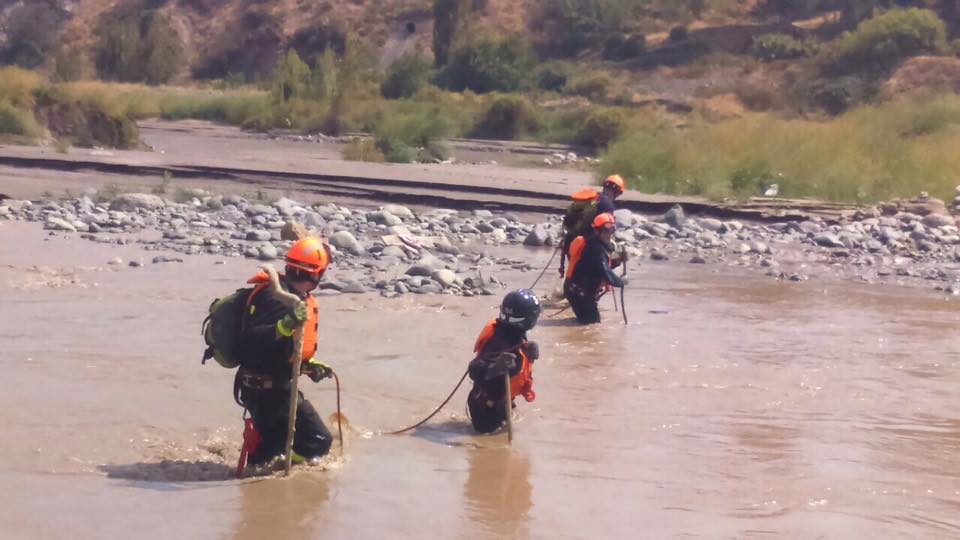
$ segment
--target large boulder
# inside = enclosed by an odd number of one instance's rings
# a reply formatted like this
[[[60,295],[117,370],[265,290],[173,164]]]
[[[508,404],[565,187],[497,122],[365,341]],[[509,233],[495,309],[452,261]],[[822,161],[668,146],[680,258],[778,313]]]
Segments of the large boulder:
[[[536,225],[526,237],[523,242],[524,245],[529,246],[541,246],[545,245],[549,237],[549,233],[547,232],[546,228],[541,225]]]
[[[406,271],[406,275],[417,276],[432,276],[434,272],[442,268],[443,268],[443,263],[436,257],[428,253],[426,253]]]
[[[683,225],[686,219],[685,213],[679,204],[674,206],[663,215],[662,221],[675,229],[680,229]]]

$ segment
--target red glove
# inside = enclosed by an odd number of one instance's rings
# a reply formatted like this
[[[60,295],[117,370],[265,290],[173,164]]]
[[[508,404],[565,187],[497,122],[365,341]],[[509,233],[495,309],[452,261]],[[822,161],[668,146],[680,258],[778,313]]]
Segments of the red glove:
[[[532,387],[532,381],[530,381],[521,388],[521,394],[527,402],[534,402],[536,395]]]

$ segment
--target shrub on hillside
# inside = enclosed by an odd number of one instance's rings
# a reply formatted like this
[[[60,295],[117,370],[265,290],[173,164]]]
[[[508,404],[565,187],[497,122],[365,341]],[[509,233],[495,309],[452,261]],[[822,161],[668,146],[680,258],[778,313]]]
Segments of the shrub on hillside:
[[[803,41],[797,39],[787,34],[765,34],[754,39],[750,49],[751,55],[760,60],[775,60],[799,58],[813,54],[817,52],[817,46],[815,42]]]
[[[834,42],[825,59],[825,65],[829,72],[840,74],[856,72],[881,72],[890,68],[907,56],[923,53],[937,52],[944,49],[946,32],[944,22],[931,10],[911,8],[909,9],[894,9],[880,13],[860,23],[855,30],[846,32]]]
[[[516,95],[508,95],[499,97],[493,101],[474,130],[474,135],[478,137],[495,139],[512,140],[522,135],[531,133],[538,129],[539,125],[535,109],[525,97]]]
[[[605,147],[622,134],[626,123],[623,114],[616,109],[596,109],[589,113],[577,133],[574,142],[580,145],[596,149]]]
[[[603,39],[606,34],[619,31],[624,22],[637,7],[637,3],[630,0],[540,0],[539,11],[536,18],[545,30],[547,45],[552,53],[569,57],[574,56]]]
[[[67,13],[57,8],[54,2],[22,2],[10,11],[5,30],[6,38],[6,47],[2,55],[7,62],[28,68],[34,68],[40,66],[49,52],[55,49],[59,41],[60,28],[65,20]]]
[[[602,100],[607,96],[608,90],[615,85],[613,78],[605,72],[592,72],[573,77],[568,80],[564,90],[565,94],[582,96],[594,100]]]
[[[605,40],[603,54],[606,59],[618,61],[627,60],[635,58],[645,51],[646,42],[644,34],[636,34],[628,36],[621,33],[614,33]]]
[[[34,137],[39,136],[42,131],[33,115],[31,111],[22,109],[15,107],[7,101],[0,101],[0,134],[30,137]]]
[[[440,85],[455,91],[471,90],[480,93],[496,91],[507,92],[517,91],[526,85],[537,60],[535,55],[528,42],[518,37],[514,37],[503,41],[485,39],[462,46],[453,51],[448,64],[439,78]]]
[[[558,61],[553,61],[540,64],[533,73],[533,85],[542,90],[559,92],[565,87],[572,69],[568,64]]]
[[[432,71],[430,61],[421,54],[404,55],[390,67],[384,80],[380,87],[381,94],[388,99],[410,98],[420,90],[428,81]]]
[[[379,162],[385,162],[386,158],[383,153],[378,147],[375,140],[369,139],[363,139],[354,141],[346,145],[342,152],[343,159],[350,161]]]
[[[833,115],[837,115],[866,100],[872,93],[871,85],[861,77],[853,76],[846,76],[833,79],[823,79],[815,81],[805,90],[807,102]]]

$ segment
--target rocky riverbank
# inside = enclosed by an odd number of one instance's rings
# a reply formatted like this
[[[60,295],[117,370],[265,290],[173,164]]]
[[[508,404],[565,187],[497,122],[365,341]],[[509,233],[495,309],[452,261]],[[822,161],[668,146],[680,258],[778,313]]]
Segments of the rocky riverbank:
[[[320,294],[377,292],[388,297],[412,293],[426,294],[491,295],[504,284],[495,276],[502,270],[538,271],[550,252],[544,249],[506,258],[499,246],[524,245],[532,248],[554,245],[560,235],[560,215],[547,216],[539,223],[526,223],[511,213],[496,215],[486,210],[464,211],[434,209],[418,212],[397,204],[375,208],[352,208],[331,204],[308,204],[285,198],[274,201],[252,201],[236,195],[218,195],[198,190],[179,191],[175,200],[145,193],[108,194],[92,192],[70,199],[8,200],[0,202],[0,218],[39,222],[53,234],[73,234],[90,241],[121,244],[137,243],[158,254],[147,258],[154,264],[181,262],[183,256],[207,254],[222,258],[239,257],[268,261],[278,259],[298,236],[309,233],[325,236],[336,252],[334,269],[322,285]],[[751,268],[775,280],[801,281],[829,275],[865,282],[929,287],[960,294],[960,230],[941,202],[922,198],[866,208],[839,222],[829,223],[819,219],[763,224],[687,216],[679,205],[660,216],[644,216],[625,210],[617,211],[617,238],[633,261],[675,262]],[[114,261],[109,264],[140,267],[146,260]]]

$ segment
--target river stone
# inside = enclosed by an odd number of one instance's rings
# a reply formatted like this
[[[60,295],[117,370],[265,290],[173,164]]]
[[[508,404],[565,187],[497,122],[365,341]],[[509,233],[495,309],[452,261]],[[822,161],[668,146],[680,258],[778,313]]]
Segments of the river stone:
[[[815,222],[811,221],[802,221],[797,226],[800,231],[806,234],[815,234],[820,233],[822,229],[820,225]]]
[[[350,231],[342,230],[333,234],[330,240],[331,244],[341,250],[357,255],[360,255],[364,252],[362,246]]]
[[[698,224],[704,229],[714,232],[720,231],[723,227],[723,223],[719,220],[712,218],[702,218],[698,220]]]
[[[443,267],[443,263],[436,257],[428,253],[422,256],[419,260],[407,269],[406,274],[412,276],[431,276],[435,271],[440,269]]]
[[[829,233],[823,233],[815,236],[813,239],[816,244],[821,246],[835,248],[840,247],[844,247],[844,245],[841,241],[835,234]]]
[[[71,232],[75,232],[77,231],[76,227],[69,222],[63,219],[56,217],[49,217],[44,226],[45,229],[53,230],[57,230]]]
[[[367,292],[366,287],[358,281],[354,279],[352,279],[345,282],[341,290],[343,293],[359,294]]]
[[[694,264],[704,264],[707,262],[706,261],[703,257],[699,255],[694,255],[689,261],[689,263]]]
[[[421,286],[414,290],[415,293],[420,294],[439,294],[443,291],[442,287],[438,284],[434,283],[428,283]]]
[[[457,283],[458,279],[456,274],[452,271],[448,269],[441,269],[434,271],[431,275],[432,279],[433,279],[440,283],[444,288],[448,288]]]
[[[536,225],[530,232],[523,241],[523,244],[527,246],[543,246],[547,241],[549,237],[549,234],[545,228],[541,225]]]
[[[480,209],[473,211],[473,215],[476,217],[483,218],[492,218],[493,216],[492,212],[488,210]]]
[[[263,204],[254,204],[246,207],[245,212],[248,216],[272,216],[277,214],[276,209],[271,206]]]
[[[247,231],[245,238],[251,241],[258,241],[265,242],[271,240],[272,234],[268,231],[256,229]]]
[[[282,240],[295,241],[305,237],[309,234],[305,226],[295,221],[290,220],[285,223],[280,232],[280,237]]]
[[[257,258],[261,260],[275,260],[278,256],[278,251],[276,247],[271,244],[267,243],[258,247],[258,254]]]
[[[952,226],[956,224],[954,218],[948,215],[938,214],[929,214],[921,219],[924,226],[935,228],[935,227]]]
[[[168,263],[182,263],[184,262],[182,258],[166,255],[158,255],[153,258],[152,261],[153,264]]]
[[[650,259],[657,261],[664,261],[668,260],[668,256],[658,250],[653,250],[650,254]]]
[[[366,219],[371,222],[375,223],[379,225],[384,225],[389,227],[402,225],[403,222],[401,218],[385,210],[373,212],[366,214]]]
[[[405,294],[411,291],[405,283],[401,282],[397,282],[394,286],[394,291],[398,294]]]
[[[617,228],[628,228],[632,227],[635,223],[634,217],[632,212],[628,209],[619,209],[614,211],[614,216],[616,223]]]
[[[391,204],[387,204],[382,207],[382,210],[397,217],[404,219],[411,219],[415,217],[413,212],[407,207],[401,205]]]
[[[766,243],[758,241],[753,241],[750,245],[750,251],[754,253],[761,254],[769,254],[771,251],[770,247]]]
[[[128,193],[118,195],[110,204],[110,210],[123,211],[133,211],[139,208],[143,208],[149,210],[155,210],[163,208],[165,204],[163,199],[157,195],[140,193]]]
[[[741,222],[734,220],[723,222],[723,227],[720,233],[726,233],[737,232],[743,229],[743,225]]]
[[[675,229],[680,229],[685,221],[686,217],[681,205],[675,205],[663,215],[662,220]]]
[[[406,253],[404,249],[398,246],[391,245],[384,247],[380,254],[381,258],[392,257],[401,259],[405,257]]]
[[[506,233],[503,229],[496,229],[490,233],[490,238],[495,242],[499,243],[503,243],[507,241],[508,237]]]

